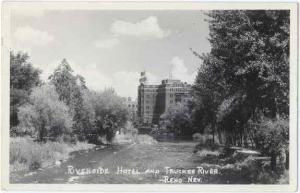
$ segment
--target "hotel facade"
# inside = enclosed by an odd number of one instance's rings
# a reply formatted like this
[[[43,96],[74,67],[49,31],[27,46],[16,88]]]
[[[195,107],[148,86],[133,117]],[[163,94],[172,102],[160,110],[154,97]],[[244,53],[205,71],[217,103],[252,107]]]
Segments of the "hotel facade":
[[[170,79],[166,79],[162,81],[160,85],[148,85],[147,80],[146,72],[141,72],[140,84],[138,87],[138,113],[139,123],[145,125],[158,124],[160,117],[170,106],[174,105],[179,102],[184,103],[191,97],[191,86],[185,82],[181,82],[180,80]]]

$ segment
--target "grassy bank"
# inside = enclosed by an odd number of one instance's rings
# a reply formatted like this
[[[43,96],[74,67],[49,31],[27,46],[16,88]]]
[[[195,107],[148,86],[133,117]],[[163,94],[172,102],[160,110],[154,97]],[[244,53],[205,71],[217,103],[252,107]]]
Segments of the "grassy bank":
[[[82,142],[79,142],[75,144],[69,144],[61,142],[51,142],[41,143],[35,142],[29,138],[17,137],[15,138],[10,138],[10,171],[24,171],[33,170],[56,164],[60,164],[64,160],[68,159],[69,153],[74,151],[85,150],[93,148],[95,145]]]
[[[203,182],[206,183],[214,182],[218,184],[247,184],[251,183],[258,184],[289,184],[289,170],[280,167],[279,162],[277,168],[273,170],[270,163],[271,158],[264,155],[257,151],[244,148],[234,147],[230,148],[219,146],[210,142],[211,143],[199,144],[195,147],[194,154],[194,161],[199,163],[204,168],[208,170],[212,168],[218,169],[219,173],[218,175],[208,175],[203,177]]]

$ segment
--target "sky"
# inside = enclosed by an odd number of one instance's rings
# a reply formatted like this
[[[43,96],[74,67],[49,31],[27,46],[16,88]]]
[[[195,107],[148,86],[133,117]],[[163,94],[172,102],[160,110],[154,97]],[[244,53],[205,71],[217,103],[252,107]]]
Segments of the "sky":
[[[144,11],[132,10],[24,10],[12,10],[11,25],[11,48],[14,52],[21,51],[28,53],[33,66],[42,70],[41,78],[46,81],[48,77],[65,57],[76,74],[80,74],[85,78],[88,88],[99,91],[112,86],[120,96],[136,98],[141,70],[146,72],[150,84],[159,84],[162,79],[169,78],[171,73],[173,79],[178,79],[192,84],[198,69],[201,64],[201,60],[194,56],[190,49],[191,48],[199,53],[206,53],[210,51],[208,39],[209,30],[204,13],[200,11],[188,10],[167,11],[149,10]]]

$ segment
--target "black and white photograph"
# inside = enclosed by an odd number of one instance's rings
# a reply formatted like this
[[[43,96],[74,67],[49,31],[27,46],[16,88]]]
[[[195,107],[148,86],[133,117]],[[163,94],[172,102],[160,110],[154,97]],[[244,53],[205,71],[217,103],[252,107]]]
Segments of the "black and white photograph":
[[[7,127],[1,129],[7,131],[8,171],[8,183],[13,185],[32,184],[110,184],[197,185],[199,190],[204,185],[291,185],[291,172],[297,173],[295,165],[291,166],[291,159],[295,160],[297,152],[291,147],[297,140],[295,120],[291,123],[291,111],[297,119],[296,82],[291,81],[291,65],[296,70],[297,60],[291,60],[291,44],[295,44],[291,38],[296,36],[291,29],[291,9],[283,7],[255,9],[242,8],[234,9],[99,9],[95,8],[83,9],[78,6],[71,9],[67,7],[56,8],[22,7],[22,3],[15,3],[9,10],[9,35],[4,37],[3,49],[7,54],[8,97],[6,114],[8,118]],[[297,4],[288,4],[291,8]]]

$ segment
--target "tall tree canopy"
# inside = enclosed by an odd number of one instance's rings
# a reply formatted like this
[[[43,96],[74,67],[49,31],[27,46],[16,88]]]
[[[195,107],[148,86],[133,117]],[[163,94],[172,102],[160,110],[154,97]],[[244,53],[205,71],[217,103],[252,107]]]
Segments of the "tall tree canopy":
[[[85,125],[87,117],[86,118],[85,108],[83,108],[84,103],[83,100],[83,89],[87,89],[84,78],[82,76],[73,74],[73,70],[65,58],[54,71],[53,74],[49,76],[50,82],[54,85],[59,96],[59,100],[60,100],[67,104],[70,110],[70,113],[73,118],[73,128],[74,132],[78,138],[84,140],[82,133],[83,133],[85,127],[87,127],[90,125]]]
[[[29,56],[25,53],[20,52],[16,54],[10,51],[10,123],[11,127],[16,126],[19,122],[17,114],[18,112],[18,107],[27,102],[29,98],[29,95],[34,87],[41,84],[40,75],[41,71],[33,67],[29,60],[30,60]]]
[[[218,131],[223,130],[230,132],[235,135],[244,132],[242,128],[250,118],[253,118],[261,112],[266,116],[272,118],[280,116],[288,116],[289,103],[289,10],[227,10],[225,11],[212,11],[207,14],[208,18],[210,33],[211,53],[199,56],[197,53],[194,53],[202,59],[203,63],[199,70],[194,86],[196,103],[197,108],[196,115],[200,111],[207,112],[206,116],[201,113],[198,117],[205,123],[218,127]]]

